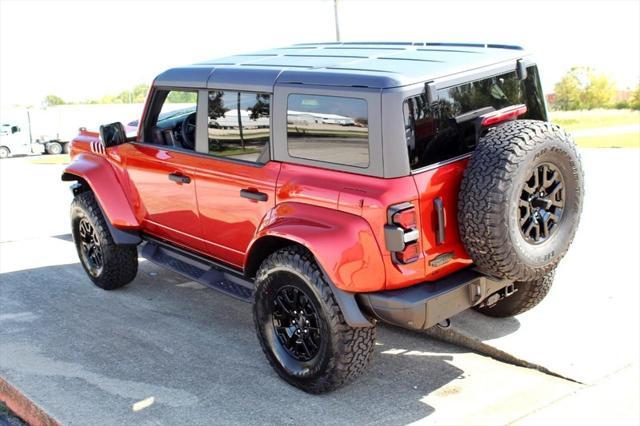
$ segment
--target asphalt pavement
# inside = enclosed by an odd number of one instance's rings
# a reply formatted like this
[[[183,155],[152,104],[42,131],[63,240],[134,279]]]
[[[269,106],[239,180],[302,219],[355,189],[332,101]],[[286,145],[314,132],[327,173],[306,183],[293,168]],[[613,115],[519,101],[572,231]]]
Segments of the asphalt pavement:
[[[143,260],[136,280],[124,288],[107,293],[92,286],[78,262],[69,232],[68,208],[71,197],[65,184],[59,181],[61,164],[33,164],[30,158],[3,160],[0,164],[0,376],[61,424],[360,424],[600,424],[636,424],[640,422],[637,360],[639,341],[638,258],[640,236],[638,224],[640,150],[583,150],[588,182],[584,216],[574,247],[559,269],[552,293],[539,307],[514,319],[494,320],[469,311],[453,318],[451,345],[422,334],[380,325],[374,362],[362,379],[329,395],[310,396],[282,382],[267,364],[255,338],[249,305],[217,293]],[[535,365],[556,375],[512,364]]]

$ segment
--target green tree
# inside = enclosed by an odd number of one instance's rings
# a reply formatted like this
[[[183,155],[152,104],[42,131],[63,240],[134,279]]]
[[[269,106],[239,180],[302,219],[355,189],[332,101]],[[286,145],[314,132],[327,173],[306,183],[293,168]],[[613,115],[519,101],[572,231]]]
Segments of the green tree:
[[[556,101],[555,105],[558,109],[565,110],[572,110],[602,108],[611,106],[616,94],[615,84],[604,75],[595,72],[592,68],[584,67],[572,67],[555,86]]]
[[[640,84],[638,84],[636,88],[633,93],[632,93],[628,103],[629,103],[629,107],[636,110],[640,110]]]
[[[43,105],[46,107],[54,106],[59,105],[64,105],[65,101],[61,98],[58,96],[50,94],[45,97],[43,101]]]
[[[147,94],[149,90],[149,85],[145,84],[139,84],[132,89],[132,94],[133,102],[136,103],[144,103],[146,99]]]
[[[166,103],[197,103],[197,92],[175,91],[171,91],[167,97]]]

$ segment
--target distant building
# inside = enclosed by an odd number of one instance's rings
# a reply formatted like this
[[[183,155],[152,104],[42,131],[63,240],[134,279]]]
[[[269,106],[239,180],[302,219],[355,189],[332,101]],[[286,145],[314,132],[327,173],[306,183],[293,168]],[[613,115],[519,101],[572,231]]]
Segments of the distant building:
[[[346,126],[351,126],[356,125],[355,120],[349,117],[333,114],[325,114],[308,112],[304,112],[289,110],[288,112],[288,122],[291,124],[330,124]]]
[[[210,127],[229,128],[239,128],[238,112],[236,108],[225,112],[224,117],[220,117],[214,120],[210,119],[209,125]],[[242,123],[243,129],[269,127],[269,117],[260,117],[256,119],[250,119],[250,112],[246,110],[240,110],[240,116]]]

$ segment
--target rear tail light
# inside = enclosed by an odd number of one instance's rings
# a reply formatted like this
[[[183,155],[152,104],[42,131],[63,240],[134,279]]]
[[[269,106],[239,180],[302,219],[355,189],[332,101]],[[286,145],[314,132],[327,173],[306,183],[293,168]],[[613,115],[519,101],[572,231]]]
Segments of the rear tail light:
[[[404,264],[416,261],[419,257],[419,246],[418,242],[419,236],[419,232],[417,228],[417,215],[415,206],[411,203],[407,202],[390,206],[387,214],[388,222],[384,227],[386,248],[392,253],[394,261]]]
[[[404,250],[400,252],[394,252],[395,258],[399,263],[406,264],[411,263],[419,259],[419,246],[417,242],[406,245]]]
[[[519,104],[501,109],[481,116],[481,126],[486,127],[501,123],[509,120],[514,119],[521,115],[525,114],[527,111],[527,106],[523,104]]]
[[[413,206],[411,207],[397,212],[392,215],[391,219],[391,223],[400,226],[406,230],[416,229],[417,225],[415,208]]]

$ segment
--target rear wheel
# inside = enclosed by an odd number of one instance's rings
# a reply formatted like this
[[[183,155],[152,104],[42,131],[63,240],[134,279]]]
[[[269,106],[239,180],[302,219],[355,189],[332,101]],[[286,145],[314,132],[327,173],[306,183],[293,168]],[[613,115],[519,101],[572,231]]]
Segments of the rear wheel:
[[[491,305],[481,305],[475,308],[479,312],[488,316],[495,317],[511,317],[525,312],[531,309],[540,303],[547,295],[552,285],[554,276],[554,270],[537,279],[530,281],[514,282],[515,293],[505,298],[500,299],[495,303]]]
[[[57,142],[48,142],[46,146],[46,151],[48,154],[55,155],[61,154],[63,149],[61,144]]]
[[[0,147],[0,159],[8,158],[10,155],[10,151],[7,147],[1,146]]]
[[[118,245],[113,241],[105,219],[92,192],[86,191],[76,196],[73,201],[71,207],[72,232],[75,245],[82,265],[94,284],[102,289],[109,290],[117,289],[131,282],[136,277],[138,264],[136,245]]]
[[[257,273],[254,309],[254,320],[260,344],[270,364],[285,381],[307,392],[317,394],[331,391],[353,380],[365,370],[373,355],[375,336],[375,327],[353,328],[346,323],[329,286],[312,256],[305,250],[295,245],[277,251],[265,260]]]

